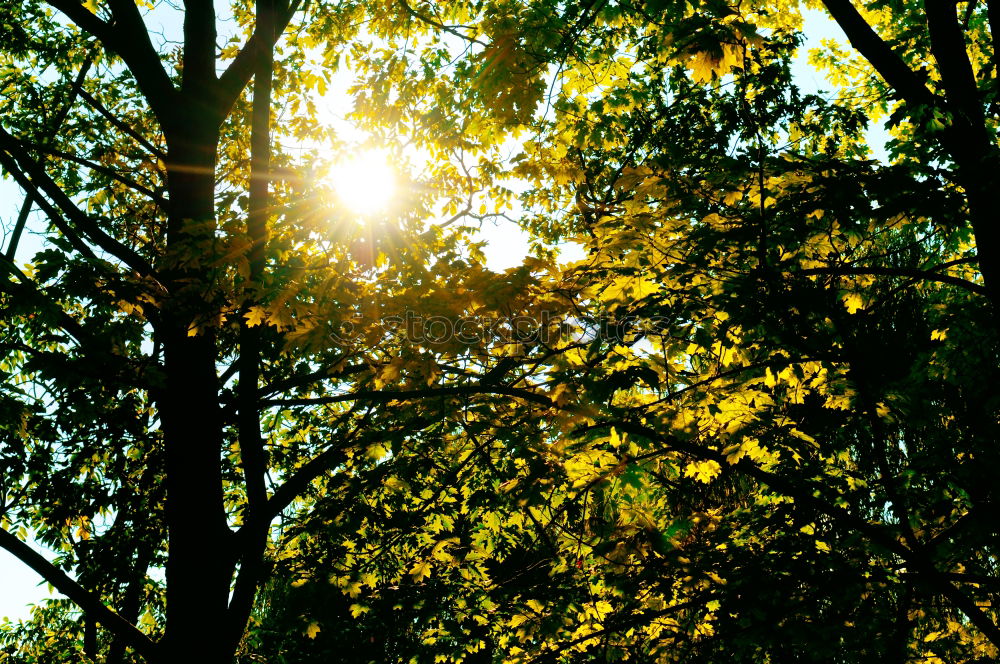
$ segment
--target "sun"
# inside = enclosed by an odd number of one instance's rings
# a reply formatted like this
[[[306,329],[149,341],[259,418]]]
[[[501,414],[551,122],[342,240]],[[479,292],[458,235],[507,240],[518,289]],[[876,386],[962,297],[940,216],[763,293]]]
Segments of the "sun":
[[[365,150],[340,162],[330,170],[328,177],[339,201],[348,209],[358,214],[367,215],[385,210],[393,199],[396,187],[395,173],[389,162],[387,153],[380,150]]]

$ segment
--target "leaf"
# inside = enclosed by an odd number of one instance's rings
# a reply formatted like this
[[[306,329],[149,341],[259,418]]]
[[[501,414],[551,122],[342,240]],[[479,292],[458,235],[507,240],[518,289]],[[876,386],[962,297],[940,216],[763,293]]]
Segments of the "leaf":
[[[853,293],[847,293],[841,297],[849,314],[854,314],[858,311],[864,308],[864,300],[859,294],[851,292]]]
[[[715,69],[719,62],[718,58],[708,51],[703,51],[695,54],[692,58],[690,64],[692,72],[692,78],[697,82],[705,83],[711,80],[714,74]]]
[[[691,462],[686,468],[684,474],[687,477],[694,477],[698,482],[708,483],[720,474],[721,470],[720,464],[713,460]]]
[[[244,315],[248,327],[254,327],[260,325],[267,320],[268,316],[267,310],[259,306],[252,306]]]
[[[522,614],[514,614],[508,622],[508,626],[516,628],[530,621],[530,617],[526,615]]]
[[[425,560],[417,563],[411,568],[409,572],[413,581],[418,583],[431,575],[431,564],[429,560]]]
[[[390,455],[391,450],[385,443],[378,443],[371,445],[366,449],[365,454],[367,457],[376,461],[380,461]]]
[[[318,623],[312,621],[307,627],[305,631],[306,636],[310,639],[315,639],[318,634],[320,633],[321,629]]]

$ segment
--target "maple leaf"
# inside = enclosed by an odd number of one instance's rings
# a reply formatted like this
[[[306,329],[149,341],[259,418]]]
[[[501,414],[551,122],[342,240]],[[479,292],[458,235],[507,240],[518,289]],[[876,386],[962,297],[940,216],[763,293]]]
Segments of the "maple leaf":
[[[697,82],[703,83],[711,80],[716,67],[718,66],[719,58],[707,51],[703,51],[695,54],[692,59],[690,65],[692,72],[692,78]]]
[[[858,311],[864,308],[864,300],[858,293],[848,293],[843,296],[843,302],[849,314],[854,314]]]
[[[684,473],[686,477],[693,477],[698,481],[704,483],[708,483],[721,472],[721,466],[715,460],[707,460],[705,461],[693,462],[688,465]]]
[[[244,317],[247,322],[247,327],[252,327],[260,325],[267,320],[268,316],[267,310],[259,306],[252,306],[244,315]]]
[[[429,561],[425,560],[417,563],[411,568],[409,573],[414,581],[419,583],[422,579],[430,576],[431,572],[431,565]]]

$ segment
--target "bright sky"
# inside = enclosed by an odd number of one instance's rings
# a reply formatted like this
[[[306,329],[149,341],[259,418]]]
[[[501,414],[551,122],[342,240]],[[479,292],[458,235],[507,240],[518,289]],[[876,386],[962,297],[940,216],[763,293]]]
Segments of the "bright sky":
[[[30,604],[49,596],[47,586],[40,577],[4,550],[0,549],[0,619],[7,617],[13,620],[28,618]],[[529,236],[512,222],[502,221],[495,224],[487,222],[483,224],[482,237],[488,244],[486,249],[487,263],[490,268],[497,271],[520,264],[528,252]],[[818,11],[809,10],[805,12],[806,22],[806,41],[799,53],[795,67],[799,83],[805,92],[815,92],[821,89],[830,90],[832,86],[827,85],[821,76],[808,66],[808,50],[819,47],[821,39],[832,38],[846,44],[846,39],[837,26]],[[4,231],[4,242],[20,205],[20,193],[10,181],[0,181],[0,216]],[[339,95],[340,104],[333,102],[327,110],[342,131],[349,131],[343,118],[349,110],[347,95]],[[18,262],[25,262],[39,247],[38,240],[25,233],[18,254]],[[879,146],[884,144],[886,135],[880,126],[869,131],[870,145]],[[563,253],[565,259],[574,259],[571,249]],[[875,157],[884,158],[884,151],[875,149]]]

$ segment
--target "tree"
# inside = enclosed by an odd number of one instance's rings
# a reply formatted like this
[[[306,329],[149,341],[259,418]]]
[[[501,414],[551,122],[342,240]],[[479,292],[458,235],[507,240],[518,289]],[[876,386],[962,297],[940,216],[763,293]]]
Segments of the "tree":
[[[0,164],[26,197],[4,260],[4,371],[13,379],[4,387],[3,520],[0,543],[73,602],[53,607],[64,627],[59,655],[74,660],[73,646],[92,658],[179,661],[195,648],[204,661],[230,661],[241,644],[257,593],[276,555],[277,532],[295,523],[297,510],[325,500],[362,501],[366,488],[423,451],[418,443],[486,408],[481,395],[506,395],[487,425],[508,410],[514,418],[550,405],[538,386],[504,386],[500,354],[519,332],[507,319],[541,306],[530,268],[498,277],[464,256],[464,233],[424,224],[430,197],[416,192],[403,211],[358,226],[310,174],[323,166],[314,92],[325,88],[332,74],[305,60],[308,47],[336,57],[351,44],[365,7],[274,2],[232,3],[229,16],[217,17],[212,3],[189,2],[171,18],[169,6],[138,6],[130,1],[82,4],[70,2],[4,4],[5,45]],[[448,323],[467,311],[493,323],[488,334],[437,337],[403,314],[434,314]],[[23,270],[14,258],[33,205],[44,214],[45,246]],[[181,43],[158,42],[146,23],[163,16],[180,24]],[[397,16],[376,4],[369,31],[393,30]],[[21,658],[58,656],[44,640],[20,649]],[[222,18],[239,27],[217,55],[217,26]],[[50,563],[25,541],[29,527],[36,541],[59,553]],[[291,108],[293,121],[275,124],[276,108]],[[444,459],[453,465],[465,460],[460,446]],[[282,146],[308,150],[295,159]]]
[[[193,1],[186,6],[183,49],[171,52],[117,37],[122,27],[146,35],[133,4],[114,0],[106,8],[51,2],[67,18],[55,20],[35,5],[5,9],[11,30],[0,160],[49,220],[50,245],[26,274],[7,262],[5,350],[20,387],[7,389],[4,456],[23,488],[4,487],[10,525],[28,525],[65,556],[51,566],[8,531],[0,542],[31,563],[84,610],[79,619],[57,604],[46,610],[64,642],[121,662],[125,646],[149,660],[178,658],[188,642],[206,643],[205,659],[304,657],[340,650],[339,634],[356,630],[387,660],[636,661],[987,661],[997,657],[995,509],[997,398],[982,389],[997,373],[990,193],[995,68],[988,5],[854,6],[838,0],[825,5],[864,60],[832,48],[815,57],[841,85],[834,100],[799,92],[791,68],[800,20],[794,3],[585,2],[371,3],[362,35],[360,5],[233,6],[246,43],[224,49],[218,76],[212,10]],[[326,84],[308,60],[314,54],[330,64],[347,52],[362,82],[355,89],[357,113],[375,133],[419,145],[430,154],[452,221],[426,228],[432,200],[419,191],[365,243],[310,177],[323,155],[294,159],[292,149],[319,139],[307,88]],[[525,182],[520,220],[543,240],[574,239],[587,257],[560,272],[547,252],[500,277],[479,266],[461,223],[485,214],[507,214],[514,194],[507,170]],[[892,124],[889,164],[871,161],[860,130],[881,112]],[[268,126],[280,99],[295,119]],[[286,30],[301,40],[271,49]],[[344,599],[317,607],[333,587]],[[165,588],[148,570],[166,568]]]

